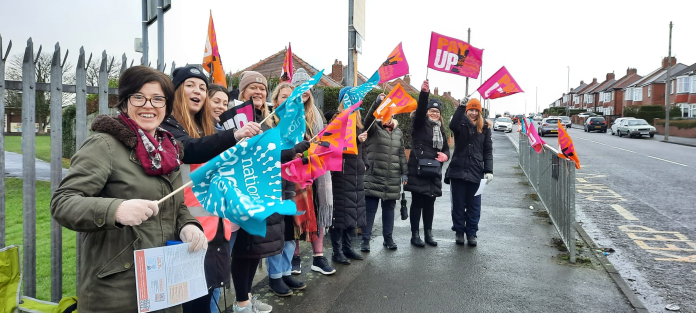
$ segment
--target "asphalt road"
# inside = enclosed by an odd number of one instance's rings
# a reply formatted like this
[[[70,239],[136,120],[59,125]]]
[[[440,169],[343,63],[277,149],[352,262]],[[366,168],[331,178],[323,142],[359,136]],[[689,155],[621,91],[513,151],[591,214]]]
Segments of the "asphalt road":
[[[572,129],[568,132],[572,138],[582,166],[576,177],[578,220],[582,222],[584,227],[600,246],[611,247],[617,251],[608,257],[651,312],[664,312],[666,304],[678,304],[683,312],[696,312],[696,148],[665,143],[653,138],[622,138],[605,133],[587,133],[580,129]],[[552,146],[557,146],[557,140],[551,136],[543,139]]]
[[[612,280],[596,261],[591,265],[571,265],[559,258],[559,251],[551,245],[552,238],[559,236],[548,220],[534,215],[541,209],[541,203],[527,196],[534,192],[518,165],[518,156],[510,141],[501,133],[494,133],[494,179],[484,192],[478,247],[457,246],[454,241],[454,234],[451,230],[450,191],[447,184],[443,195],[436,202],[434,234],[439,242],[439,247],[414,248],[409,244],[410,228],[408,220],[401,221],[398,214],[393,236],[400,247],[395,252],[382,248],[381,219],[377,219],[373,233],[372,252],[364,253],[365,261],[354,261],[350,266],[334,265],[339,272],[331,276],[325,276],[309,271],[310,255],[307,244],[303,243],[303,273],[299,277],[307,282],[308,288],[288,298],[279,298],[268,292],[267,281],[262,281],[254,287],[252,292],[274,307],[273,312],[633,312],[632,308]],[[325,256],[331,257],[330,243],[325,239]],[[529,210],[531,204],[537,209]]]

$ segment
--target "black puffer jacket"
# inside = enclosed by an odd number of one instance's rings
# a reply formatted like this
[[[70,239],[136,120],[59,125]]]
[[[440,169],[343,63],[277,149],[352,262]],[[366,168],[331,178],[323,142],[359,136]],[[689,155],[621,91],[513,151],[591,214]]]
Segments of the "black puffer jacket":
[[[356,139],[358,144],[358,155],[343,154],[343,172],[332,172],[332,182],[334,202],[334,210],[332,224],[331,228],[344,229],[348,229],[362,227],[366,225],[365,211],[366,213],[365,201],[364,178],[366,170],[367,159],[364,150],[363,143]],[[362,133],[362,129],[356,127],[356,136]]]
[[[208,136],[204,136],[200,138],[191,138],[189,135],[173,116],[170,116],[162,122],[161,127],[170,132],[177,140],[182,142],[184,146],[184,154],[183,163],[188,164],[200,164],[208,161],[236,144],[237,141],[232,130],[220,131]]]
[[[445,182],[449,183],[450,179],[462,179],[469,182],[478,183],[483,179],[485,173],[493,173],[493,164],[491,130],[489,126],[488,122],[484,122],[484,126],[480,134],[476,127],[466,115],[466,106],[459,106],[453,116],[449,126],[454,135],[455,145],[455,149],[445,177]]]
[[[395,119],[394,120],[395,127],[391,132],[384,128],[381,121],[375,121],[374,112],[381,102],[378,96],[365,118],[364,124],[367,128],[374,122],[375,124],[369,128],[367,140],[365,142],[365,147],[369,168],[364,177],[365,191],[366,196],[374,197],[386,200],[399,200],[401,191],[402,175],[408,175],[407,162],[404,149],[403,134],[399,128]]]
[[[422,177],[417,175],[418,158],[425,159],[435,159],[437,156],[437,152],[441,152],[450,157],[449,147],[447,142],[447,138],[444,133],[445,124],[441,126],[443,141],[442,149],[438,151],[433,145],[433,128],[429,126],[427,112],[429,92],[421,92],[419,96],[418,105],[412,120],[412,148],[409,156],[408,165],[408,183],[404,186],[404,190],[433,197],[438,197],[442,195],[442,175],[435,177]]]

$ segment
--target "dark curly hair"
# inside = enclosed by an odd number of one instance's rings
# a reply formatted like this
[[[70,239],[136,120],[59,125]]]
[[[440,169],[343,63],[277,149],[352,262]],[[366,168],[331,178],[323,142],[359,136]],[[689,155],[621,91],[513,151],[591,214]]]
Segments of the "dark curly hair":
[[[141,66],[132,67],[123,72],[119,80],[118,99],[116,107],[123,112],[127,112],[128,101],[129,95],[136,93],[147,83],[155,82],[159,83],[166,98],[165,115],[165,119],[170,116],[173,110],[174,94],[174,88],[171,79],[163,73],[146,66]]]

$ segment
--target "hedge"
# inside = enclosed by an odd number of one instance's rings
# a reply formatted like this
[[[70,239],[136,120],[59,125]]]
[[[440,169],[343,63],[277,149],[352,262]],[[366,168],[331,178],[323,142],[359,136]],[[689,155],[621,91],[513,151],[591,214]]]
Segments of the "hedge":
[[[624,108],[623,115],[625,117],[632,117],[646,120],[648,123],[653,124],[655,118],[665,118],[665,110],[663,106],[657,105],[645,105],[643,106],[628,106]],[[670,118],[676,118],[681,116],[681,108],[674,106],[670,111]]]
[[[679,129],[689,129],[696,128],[696,119],[692,118],[688,119],[676,119],[674,120],[670,119],[670,126],[674,126],[678,128]],[[656,123],[657,125],[664,126],[666,120],[662,119],[658,119]]]
[[[321,88],[324,92],[324,101],[323,108],[324,112],[336,110],[338,106],[338,97],[341,87],[314,87],[317,88]],[[431,94],[430,96],[439,99],[443,105],[442,117],[445,122],[445,127],[442,127],[448,139],[450,135],[449,125],[449,121],[455,110],[455,104],[449,99]],[[399,126],[404,134],[404,138],[405,148],[410,149],[411,147],[411,130],[412,122],[409,114],[399,114],[395,116]],[[364,98],[361,106],[363,118],[379,94],[384,91],[377,89],[372,89]],[[419,93],[408,93],[417,101],[419,97]]]

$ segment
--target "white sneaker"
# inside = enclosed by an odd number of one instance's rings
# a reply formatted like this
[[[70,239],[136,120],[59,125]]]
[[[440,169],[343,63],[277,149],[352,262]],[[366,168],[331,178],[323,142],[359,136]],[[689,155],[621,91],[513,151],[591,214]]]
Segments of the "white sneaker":
[[[252,295],[250,301],[256,311],[254,312],[263,313],[270,313],[272,310],[272,306],[262,302],[254,295]]]
[[[241,308],[236,304],[234,304],[234,312],[254,313],[259,313],[259,311],[254,307],[253,303],[250,302],[246,307]]]

